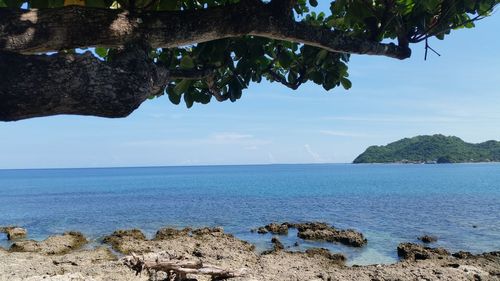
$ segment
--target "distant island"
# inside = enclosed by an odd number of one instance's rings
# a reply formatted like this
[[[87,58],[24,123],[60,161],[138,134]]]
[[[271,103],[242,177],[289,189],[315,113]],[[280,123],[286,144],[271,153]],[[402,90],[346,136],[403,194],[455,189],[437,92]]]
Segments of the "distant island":
[[[434,135],[425,135],[402,139],[384,146],[370,146],[352,162],[356,164],[361,163],[427,163],[431,164],[438,163],[460,163],[483,162],[500,162],[500,142],[492,140],[476,144],[468,143],[457,137],[453,136],[446,136],[439,134]]]

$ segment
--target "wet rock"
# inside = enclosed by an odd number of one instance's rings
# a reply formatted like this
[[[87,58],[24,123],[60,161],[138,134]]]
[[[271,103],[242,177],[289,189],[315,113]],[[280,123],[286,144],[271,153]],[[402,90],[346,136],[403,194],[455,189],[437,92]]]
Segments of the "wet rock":
[[[268,255],[258,255],[248,243],[225,235],[219,236],[212,235],[196,236],[186,236],[165,240],[141,240],[130,237],[129,250],[135,253],[158,252],[167,251],[178,256],[183,256],[187,259],[215,265],[228,269],[249,268],[251,276],[247,278],[237,278],[233,280],[287,281],[292,280],[340,280],[344,281],[373,280],[413,281],[420,280],[451,280],[455,281],[476,280],[498,280],[500,276],[500,252],[476,255],[466,259],[457,259],[450,256],[440,259],[434,259],[416,262],[410,260],[389,265],[351,266],[336,266],[336,261],[343,262],[341,256],[329,251],[309,249],[305,252],[290,252],[285,249]],[[124,281],[147,280],[147,274],[144,270],[141,276],[136,276],[110,253],[107,248],[89,249],[74,251],[58,256],[48,256],[38,253],[10,253],[0,248],[0,280],[19,281],[35,281],[48,280],[53,281],[82,280],[119,280]],[[157,280],[164,280],[168,276],[159,274],[155,276]],[[73,279],[71,274],[81,274],[81,278]]]
[[[441,258],[445,256],[449,256],[451,254],[443,248],[437,248],[423,247],[423,246],[411,243],[400,243],[397,248],[397,252],[399,257],[406,260],[424,260],[428,259]]]
[[[26,237],[27,236],[27,232],[26,229],[18,227],[13,227],[15,228],[8,229],[7,232],[7,236],[8,240],[13,240],[22,239]]]
[[[13,252],[37,252],[49,255],[64,254],[77,249],[81,248],[87,241],[83,234],[79,232],[67,232],[62,235],[51,236],[41,242],[37,241],[31,240],[16,242],[11,246],[10,251]]]
[[[132,243],[138,241],[143,241],[147,239],[140,229],[130,229],[128,230],[118,230],[112,233],[111,235],[104,237],[103,242],[104,243],[111,245],[113,249],[119,252],[126,254],[130,253],[129,248],[125,244]]]
[[[312,257],[317,256],[321,256],[325,257],[330,260],[336,264],[343,265],[345,264],[346,258],[343,254],[339,253],[331,253],[328,249],[322,248],[311,248],[306,250],[307,255]]]
[[[260,234],[265,234],[269,232],[266,228],[267,227],[260,227],[255,231]]]
[[[7,239],[10,240],[24,239],[27,235],[27,230],[23,228],[15,226],[3,226],[5,227],[0,227],[0,233],[6,233],[7,235]]]
[[[145,240],[146,238],[142,231],[138,229],[130,229],[128,230],[118,230],[114,232],[110,235],[105,237],[103,241],[103,242],[107,243],[114,238],[119,239],[124,239],[128,238],[130,239]]]
[[[424,235],[417,238],[424,243],[429,243],[436,242],[438,240],[436,236],[426,235]]]
[[[222,227],[205,227],[203,228],[195,229],[191,231],[193,235],[197,235],[199,236],[211,234],[216,236],[224,234],[224,231]]]
[[[277,237],[273,237],[271,240],[272,245],[273,243],[273,247],[271,250],[267,250],[263,252],[262,251],[262,255],[265,255],[273,253],[280,251],[284,249],[284,246],[281,241]]]
[[[272,223],[265,226],[258,227],[257,229],[252,230],[252,232],[256,232],[260,234],[264,234],[269,233],[280,235],[286,235],[288,234],[289,224],[287,223],[277,224],[279,223]]]
[[[295,228],[298,230],[297,237],[307,240],[317,240],[331,242],[336,242],[355,247],[359,247],[364,246],[367,242],[362,233],[356,231],[351,229],[343,230],[339,230],[323,222],[317,222],[295,223],[286,222],[281,224],[272,223],[263,227],[259,227],[256,231],[263,234],[269,232],[275,234],[284,235],[288,234],[289,228]]]
[[[486,252],[478,256],[486,257],[484,258],[489,258],[493,259],[498,258],[500,257],[500,251],[495,251],[491,252]]]
[[[272,223],[268,225],[266,225],[266,229],[270,232],[274,234],[283,235],[287,235],[288,233],[288,227],[286,224],[282,224]]]
[[[154,240],[165,240],[172,239],[183,236],[189,235],[190,231],[191,233],[191,228],[178,229],[167,227],[166,228],[162,228],[156,232],[156,234]]]
[[[275,250],[278,251],[278,250],[282,250],[284,249],[284,245],[282,243],[277,237],[273,237],[271,241],[273,245]]]
[[[305,229],[302,231],[299,230],[298,237],[307,240],[323,240],[329,242],[337,242],[341,243],[345,245],[356,247],[360,247],[364,246],[367,242],[362,233],[356,231],[351,229],[345,230],[338,230],[332,227],[325,229]]]
[[[301,223],[293,224],[289,224],[289,227],[293,227],[297,229],[299,232],[303,232],[307,230],[317,231],[320,230],[326,230],[332,228],[331,226],[326,223],[322,222],[308,222],[306,223]]]
[[[472,253],[464,251],[458,251],[460,252],[453,253],[452,256],[459,259],[465,259],[470,258],[474,256]]]

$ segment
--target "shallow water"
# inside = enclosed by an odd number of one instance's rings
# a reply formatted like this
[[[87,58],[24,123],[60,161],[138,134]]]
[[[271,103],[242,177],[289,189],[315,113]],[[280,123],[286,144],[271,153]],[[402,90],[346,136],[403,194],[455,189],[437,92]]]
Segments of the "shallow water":
[[[281,238],[287,247],[298,241],[301,248],[319,246],[346,253],[351,264],[389,263],[397,260],[396,249],[398,242],[415,241],[420,234],[438,235],[439,241],[434,245],[444,247],[452,251],[463,250],[478,252],[500,250],[500,164],[410,165],[371,165],[327,164],[323,165],[278,165],[129,168],[87,169],[7,170],[0,170],[0,225],[20,225],[27,228],[32,239],[43,239],[49,235],[70,230],[79,230],[95,240],[119,228],[140,227],[150,236],[161,226],[223,226],[225,230],[262,248],[270,247],[270,235],[251,234],[249,229],[275,221],[280,222],[326,221],[340,228],[354,228],[363,232],[368,239],[368,245],[360,249],[334,244],[304,242],[293,234]],[[6,237],[0,235],[0,246],[8,247]]]

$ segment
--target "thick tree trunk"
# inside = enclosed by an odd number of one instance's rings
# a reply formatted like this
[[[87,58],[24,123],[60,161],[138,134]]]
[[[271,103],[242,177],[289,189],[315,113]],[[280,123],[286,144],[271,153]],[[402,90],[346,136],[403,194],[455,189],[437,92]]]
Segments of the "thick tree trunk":
[[[168,71],[156,68],[152,63],[145,60],[147,56],[142,48],[132,47],[123,51],[114,58],[113,63],[109,63],[100,61],[88,52],[82,55],[61,53],[53,55],[22,55],[14,53],[0,52],[0,120],[7,121],[19,120],[32,117],[65,114],[89,115],[105,117],[122,117],[126,116],[136,109],[144,100],[162,90],[168,78]]]

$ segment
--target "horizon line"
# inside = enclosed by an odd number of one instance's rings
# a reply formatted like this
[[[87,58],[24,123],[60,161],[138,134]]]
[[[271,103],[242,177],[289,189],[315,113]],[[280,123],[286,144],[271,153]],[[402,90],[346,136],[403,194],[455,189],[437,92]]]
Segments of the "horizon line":
[[[133,168],[165,168],[188,167],[213,167],[236,166],[257,166],[290,165],[324,165],[347,164],[354,164],[351,162],[326,162],[322,163],[300,162],[294,163],[260,163],[238,164],[203,164],[195,165],[197,164],[185,165],[180,164],[168,165],[162,165],[140,166],[99,166],[77,167],[56,167],[34,168],[0,168],[0,171],[17,170],[49,170],[82,169],[117,169],[124,168],[122,169]]]

